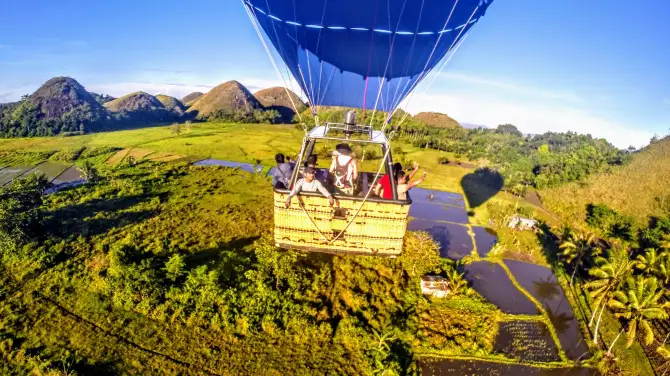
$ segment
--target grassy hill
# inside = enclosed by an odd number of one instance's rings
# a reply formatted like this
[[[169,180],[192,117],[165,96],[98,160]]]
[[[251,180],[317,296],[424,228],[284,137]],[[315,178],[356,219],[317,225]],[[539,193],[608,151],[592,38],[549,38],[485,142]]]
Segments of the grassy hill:
[[[200,98],[190,107],[188,111],[200,119],[206,119],[218,111],[235,112],[250,114],[255,110],[264,108],[259,102],[249,91],[249,90],[237,81],[229,81],[214,88]]]
[[[290,122],[296,114],[294,107],[295,105],[298,113],[304,111],[307,106],[295,93],[282,87],[273,87],[256,92],[254,96],[266,109],[278,111],[284,122]]]
[[[159,94],[155,96],[158,101],[168,110],[173,112],[178,115],[182,115],[186,109],[186,108],[182,102],[176,98],[165,95]]]
[[[585,208],[587,204],[593,203],[597,204],[602,203],[625,215],[632,216],[642,224],[646,222],[648,217],[667,214],[670,209],[670,137],[666,137],[635,154],[631,163],[610,173],[593,176],[581,182],[573,183],[555,189],[543,190],[541,194],[543,201],[549,209],[567,221],[574,219],[583,220],[585,216]]]
[[[56,77],[48,81],[31,95],[17,103],[3,106],[0,110],[0,136],[9,137],[43,136],[74,132],[81,132],[104,129],[108,113],[93,96],[80,84],[75,80],[69,77]]]
[[[424,123],[431,126],[442,128],[461,128],[461,125],[457,121],[445,114],[433,112],[422,112],[412,117],[416,120]]]
[[[201,92],[194,92],[187,95],[180,100],[185,106],[190,107],[196,101],[205,94]]]

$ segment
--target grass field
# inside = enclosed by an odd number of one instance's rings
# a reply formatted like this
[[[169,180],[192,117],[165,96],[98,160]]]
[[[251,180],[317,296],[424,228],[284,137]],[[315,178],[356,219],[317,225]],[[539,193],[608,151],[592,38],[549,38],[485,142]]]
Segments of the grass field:
[[[17,160],[13,153],[3,159],[2,154],[19,150],[23,152],[52,152],[58,150],[77,150],[83,147],[92,148],[112,147],[121,149],[132,148],[136,151],[121,152],[114,157],[119,161],[127,156],[139,153],[142,158],[148,152],[155,152],[146,156],[151,159],[157,157],[162,161],[171,161],[170,155],[184,155],[196,159],[211,158],[271,166],[275,165],[274,158],[276,152],[294,156],[298,153],[304,133],[290,125],[230,124],[218,123],[199,123],[185,127],[177,137],[169,126],[89,134],[84,136],[0,140],[0,164],[16,164],[26,161]],[[396,160],[402,159],[419,162],[423,171],[428,172],[428,178],[421,187],[465,194],[461,181],[471,170],[466,168],[438,163],[438,157],[446,155],[453,160],[453,155],[431,149],[421,149],[402,142],[395,142],[394,146],[399,146],[405,154],[394,156]],[[498,192],[490,201],[525,207],[532,211],[535,206],[506,192]],[[487,225],[490,218],[486,204],[473,210],[473,223]],[[367,160],[362,165],[362,169],[368,171],[377,171],[380,160]],[[329,160],[321,157],[320,167],[328,167]],[[40,162],[39,158],[31,157],[30,162]],[[543,216],[540,210],[536,215]],[[165,158],[159,158],[164,152]]]

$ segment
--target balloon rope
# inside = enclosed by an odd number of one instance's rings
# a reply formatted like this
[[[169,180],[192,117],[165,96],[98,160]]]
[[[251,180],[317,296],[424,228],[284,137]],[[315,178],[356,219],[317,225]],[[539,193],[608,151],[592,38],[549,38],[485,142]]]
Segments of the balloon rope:
[[[294,110],[298,116],[299,120],[302,125],[304,131],[307,132],[306,126],[299,111],[299,110],[294,102],[292,97],[288,90],[286,80],[281,72],[278,65],[267,44],[262,36],[262,34],[258,25],[256,22],[255,13],[251,7],[251,5],[247,6],[244,0],[241,0],[245,9],[264,48],[269,57],[274,68],[276,72],[279,77],[285,84],[284,88]]]
[[[442,63],[440,68],[437,73],[433,76],[431,81],[423,90],[422,95],[424,95],[432,85],[447,65],[458,50],[469,34],[466,34],[459,42],[445,61]],[[403,110],[405,113],[402,119],[397,125],[399,126],[403,124],[406,119],[410,114],[406,110],[414,96],[414,92],[412,92],[405,103]]]
[[[337,236],[329,240],[325,234],[320,230],[318,226],[308,213],[304,205],[299,205],[303,211],[307,216],[321,236],[327,241],[329,245],[333,243],[341,237],[354,221],[357,217],[365,204],[371,193],[374,189],[375,184],[379,178],[379,177],[391,150],[390,143],[389,143],[388,147],[379,167],[375,177],[370,185],[367,193],[354,215],[344,228]],[[393,137],[393,133],[389,136],[389,140]]]
[[[368,59],[368,67],[367,71],[364,91],[363,96],[362,121],[366,120],[365,119],[365,115],[367,100],[367,96],[369,81],[369,77],[371,69],[372,64],[372,60],[374,48],[374,30],[376,26],[380,0],[376,1],[375,11],[372,24],[370,28],[370,47]]]
[[[463,33],[467,28],[475,14],[476,14],[480,6],[477,6],[461,29],[458,35],[454,40],[448,50],[452,53],[450,55],[448,58],[440,67],[439,72],[441,72],[457,51],[458,49],[465,39],[466,38],[460,38]],[[411,92],[407,101],[405,104],[405,109],[407,108],[412,99],[414,95],[414,89],[416,85],[426,76],[419,78],[415,84],[410,90]],[[409,114],[405,111],[406,112],[401,122],[397,125],[399,126],[402,124]],[[452,49],[458,41],[458,47],[452,52]],[[423,94],[428,90],[425,88]]]
[[[415,82],[411,85],[409,90],[407,92],[411,93],[415,88],[423,79],[427,74],[428,67],[440,42],[442,37],[445,33],[454,12],[460,0],[456,0],[453,5],[448,17],[440,31],[438,37],[434,46],[427,60],[423,70]],[[408,80],[403,89],[403,93],[407,89],[407,85],[412,81]],[[397,106],[391,115],[391,118],[397,109]],[[475,12],[479,8],[475,7]],[[398,107],[399,105],[402,103],[398,103]]]
[[[403,16],[407,1],[405,0],[401,9],[395,31],[391,40],[389,53],[386,64],[383,76],[381,80],[380,85],[372,115],[370,121],[370,126],[373,126],[374,118],[376,114],[377,108],[383,89],[385,83],[387,82],[386,77],[387,72],[390,65],[396,38],[398,29]],[[389,20],[389,26],[391,25],[390,8],[389,10],[388,16]],[[382,97],[382,108],[385,108],[384,103]]]

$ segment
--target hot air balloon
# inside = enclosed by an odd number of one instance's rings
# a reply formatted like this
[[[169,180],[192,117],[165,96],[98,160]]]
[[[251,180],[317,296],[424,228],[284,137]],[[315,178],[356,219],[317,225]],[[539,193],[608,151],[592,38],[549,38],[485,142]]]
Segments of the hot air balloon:
[[[377,172],[358,174],[354,194],[335,193],[336,205],[332,207],[321,193],[302,192],[288,207],[284,205],[289,189],[274,189],[275,242],[279,247],[315,251],[390,256],[401,254],[411,200],[398,200],[394,178],[390,178],[393,199],[385,199],[372,195],[373,188],[382,175],[393,176],[390,123],[393,114],[423,79],[441,65],[447,55],[454,52],[470,30],[482,17],[493,0],[241,0],[279,75],[283,70],[273,57],[277,54],[308,100],[316,125],[313,129],[304,128],[306,132],[297,161],[298,166],[314,152],[316,143],[333,142],[379,147],[383,156]],[[359,124],[350,111],[342,123],[319,122],[318,109],[323,106],[333,106],[366,110],[385,113],[386,124],[377,130],[370,124]],[[290,181],[291,186],[298,181],[300,172],[296,167]]]

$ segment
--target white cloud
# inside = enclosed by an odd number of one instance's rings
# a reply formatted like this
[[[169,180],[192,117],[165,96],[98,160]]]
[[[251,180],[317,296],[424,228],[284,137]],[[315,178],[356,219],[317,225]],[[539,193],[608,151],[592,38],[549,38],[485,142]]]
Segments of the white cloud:
[[[590,134],[595,137],[604,138],[619,148],[625,148],[631,145],[639,147],[647,144],[654,133],[638,129],[633,125],[623,124],[590,114],[582,110],[563,105],[539,104],[498,99],[490,99],[466,95],[432,94],[420,94],[416,93],[408,108],[409,112],[414,114],[424,111],[443,112],[458,120],[466,123],[479,124],[494,127],[500,124],[507,123],[515,124],[523,133],[543,133],[547,131],[563,132],[572,131],[584,134]]]
[[[570,92],[566,92],[542,89],[517,83],[463,74],[452,72],[440,73],[439,79],[458,81],[471,85],[478,85],[501,90],[508,93],[519,95],[552,100],[560,100],[572,103],[583,103],[584,99],[575,94]]]

